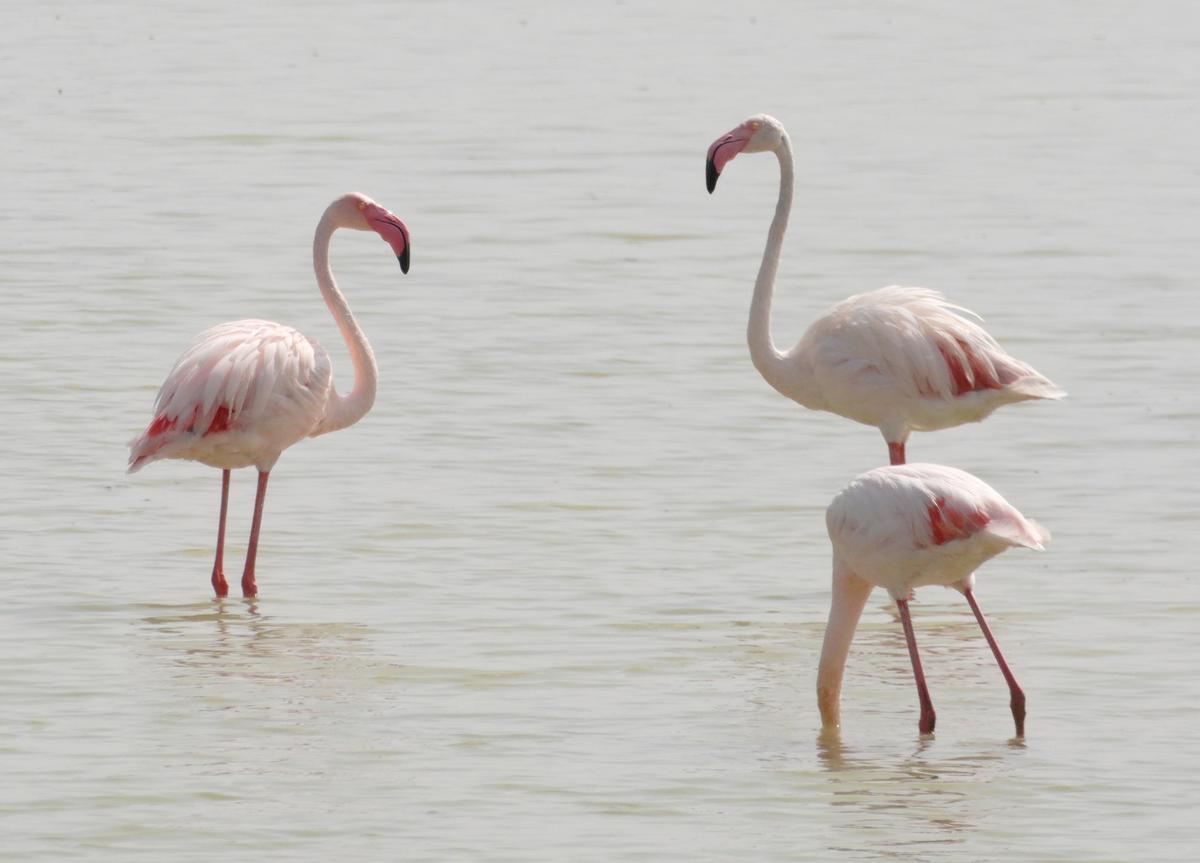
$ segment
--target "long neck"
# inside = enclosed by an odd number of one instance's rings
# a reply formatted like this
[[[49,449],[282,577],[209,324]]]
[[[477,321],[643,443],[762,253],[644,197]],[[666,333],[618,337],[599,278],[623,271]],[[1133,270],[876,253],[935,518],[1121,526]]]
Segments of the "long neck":
[[[850,646],[862,612],[873,586],[852,573],[835,560],[830,611],[818,668],[817,687],[818,704],[823,726],[828,729],[838,727],[840,723],[840,693]]]
[[[317,226],[313,248],[313,262],[317,281],[324,300],[338,327],[349,350],[355,376],[353,388],[348,395],[342,396],[335,391],[331,391],[325,415],[314,434],[321,434],[346,427],[356,422],[370,410],[376,397],[378,376],[378,370],[372,349],[350,310],[345,298],[336,285],[329,263],[329,249],[331,237],[338,226],[331,212],[327,211]]]
[[[747,336],[752,359],[755,366],[766,380],[777,389],[784,391],[783,380],[786,373],[783,354],[776,348],[771,336],[770,320],[772,299],[782,246],[792,204],[794,172],[790,142],[785,133],[779,148],[775,151],[780,163],[780,187],[776,211],[770,226],[761,264],[756,281],[750,312]]]

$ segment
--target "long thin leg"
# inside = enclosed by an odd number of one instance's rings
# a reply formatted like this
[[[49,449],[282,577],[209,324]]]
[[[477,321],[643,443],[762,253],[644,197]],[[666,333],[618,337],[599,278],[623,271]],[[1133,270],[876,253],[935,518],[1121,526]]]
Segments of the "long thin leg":
[[[914,673],[920,705],[919,730],[921,734],[929,734],[933,732],[936,721],[936,715],[928,691],[916,643],[908,605],[908,599],[896,599],[897,605],[899,610]]]
[[[891,465],[900,465],[905,464],[905,460],[906,456],[905,451],[906,442],[902,441],[897,443],[892,442],[888,442],[889,456]]]
[[[995,657],[1001,671],[1010,689],[1010,705],[1016,728],[1016,734],[1019,738],[1024,736],[1024,722],[1026,713],[1025,704],[1025,695],[1005,659],[975,598],[972,589],[967,589],[963,592],[988,643]]]
[[[254,512],[242,582],[243,597],[254,597],[257,593],[257,586],[255,578],[255,564],[266,490],[269,472],[259,472],[258,479]]]
[[[222,598],[228,595],[228,585],[223,570],[223,559],[226,519],[231,472],[228,468],[222,471],[222,485],[218,532],[215,559],[212,575],[212,584],[217,597]]]

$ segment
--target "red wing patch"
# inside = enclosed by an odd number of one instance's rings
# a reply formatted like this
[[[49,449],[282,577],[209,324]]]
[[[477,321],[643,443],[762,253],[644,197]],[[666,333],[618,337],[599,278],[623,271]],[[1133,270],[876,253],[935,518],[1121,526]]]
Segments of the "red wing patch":
[[[145,434],[146,438],[152,438],[171,430],[176,426],[176,418],[168,418],[165,414],[156,417],[147,430]]]
[[[218,406],[218,408],[208,428],[204,433],[205,436],[225,431],[229,429],[232,419],[232,414],[225,405]]]
[[[969,537],[984,527],[991,520],[987,514],[978,510],[963,512],[947,506],[944,498],[939,497],[932,503],[927,508],[934,545],[941,545],[952,540]]]
[[[969,392],[990,389],[1001,389],[1002,385],[993,372],[989,371],[981,360],[963,340],[956,341],[966,359],[970,374],[959,357],[949,352],[945,346],[939,344],[938,348],[948,366],[954,388],[954,395],[959,396]]]
[[[217,409],[207,429],[202,432],[202,436],[228,431],[235,417],[226,405],[221,405]],[[153,438],[173,430],[178,426],[179,417],[169,417],[164,414],[155,418],[145,433],[146,438]],[[185,426],[184,431],[193,434],[197,432],[196,423],[200,410],[199,405],[193,409],[192,413]]]

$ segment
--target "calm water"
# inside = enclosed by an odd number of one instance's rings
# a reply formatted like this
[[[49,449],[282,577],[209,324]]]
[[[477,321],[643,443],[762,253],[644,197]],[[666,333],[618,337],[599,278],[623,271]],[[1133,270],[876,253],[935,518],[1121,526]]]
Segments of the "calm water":
[[[0,622],[0,854],[4,860],[402,859],[416,861],[1193,860],[1198,792],[1197,388],[1200,38],[1189,3],[1008,3],[986,10],[950,2],[819,4],[280,3],[43,3],[9,16],[0,32],[0,250],[7,339],[0,351],[0,503],[6,594]],[[1000,341],[1071,392],[1068,402],[1011,407],[982,425],[913,438],[909,456],[969,468],[1055,532],[1047,554],[1009,554],[981,572],[979,596],[1029,695],[1028,741],[1012,744],[1006,690],[964,603],[948,591],[924,590],[916,618],[940,723],[935,739],[920,742],[904,639],[881,593],[869,605],[851,659],[841,742],[821,744],[812,690],[829,589],[823,507],[847,479],[885,458],[877,432],[795,408],[756,377],[743,340],[750,291],[777,188],[773,158],[738,158],[710,199],[701,170],[706,145],[750,113],[766,110],[785,120],[797,147],[797,200],[777,294],[776,340],[789,345],[812,317],[846,294],[896,282],[933,286],[984,315]],[[126,477],[124,443],[145,425],[157,385],[185,342],[212,322],[257,315],[297,324],[335,349],[335,376],[348,388],[350,366],[311,280],[311,230],[328,200],[357,188],[407,220],[416,245],[409,277],[370,235],[338,235],[334,267],[377,352],[383,376],[377,407],[358,427],[289,450],[271,478],[256,602],[209,597],[219,474],[194,463],[164,463]],[[231,578],[238,574],[252,504],[253,474],[238,473],[231,508]]]

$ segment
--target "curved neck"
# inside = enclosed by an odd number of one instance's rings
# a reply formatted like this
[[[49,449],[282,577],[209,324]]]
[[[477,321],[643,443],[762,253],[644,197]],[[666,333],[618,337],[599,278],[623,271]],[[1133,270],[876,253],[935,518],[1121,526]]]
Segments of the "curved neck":
[[[332,234],[339,226],[332,214],[331,209],[325,212],[316,229],[313,247],[313,261],[316,277],[323,299],[336,322],[350,353],[355,375],[353,388],[348,395],[342,396],[334,389],[330,393],[325,416],[313,434],[322,434],[349,426],[356,422],[370,410],[376,397],[378,370],[372,349],[358,325],[343,295],[336,285],[329,262],[329,247]]]
[[[854,633],[873,586],[860,578],[838,563],[835,558],[833,577],[831,606],[818,668],[817,687],[818,704],[824,728],[837,728],[840,723],[840,696],[845,667]]]
[[[750,312],[747,335],[751,356],[755,366],[766,380],[777,389],[781,389],[782,377],[785,372],[784,357],[776,347],[772,339],[770,329],[771,304],[783,241],[792,204],[794,171],[790,142],[785,133],[779,148],[775,152],[780,162],[780,189],[775,214],[770,226],[761,264],[756,281]]]

